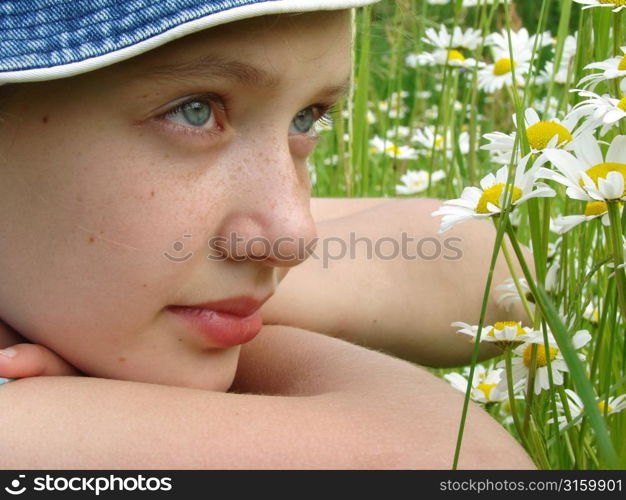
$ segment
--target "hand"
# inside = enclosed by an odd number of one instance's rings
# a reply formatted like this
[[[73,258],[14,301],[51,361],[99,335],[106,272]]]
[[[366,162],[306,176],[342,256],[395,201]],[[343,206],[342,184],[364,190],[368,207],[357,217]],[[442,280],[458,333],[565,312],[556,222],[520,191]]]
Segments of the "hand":
[[[29,343],[17,332],[0,319],[0,377],[9,378],[21,378],[41,376],[58,376],[77,375],[81,373],[55,353],[44,346]]]
[[[0,350],[0,377],[9,378],[21,378],[43,376],[60,376],[79,375],[81,373],[55,353],[47,348],[38,344],[21,343]]]

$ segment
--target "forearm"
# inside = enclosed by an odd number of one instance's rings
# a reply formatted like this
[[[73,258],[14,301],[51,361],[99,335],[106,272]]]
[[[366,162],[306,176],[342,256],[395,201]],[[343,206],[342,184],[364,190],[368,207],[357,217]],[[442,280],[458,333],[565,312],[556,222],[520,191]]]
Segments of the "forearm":
[[[279,286],[277,294],[265,305],[264,318],[270,323],[286,324],[318,331],[392,353],[419,363],[435,366],[453,366],[469,362],[473,346],[450,325],[454,320],[474,324],[478,322],[496,232],[488,222],[473,221],[462,224],[442,235],[438,235],[439,220],[429,215],[440,205],[441,201],[426,199],[391,200],[340,218],[319,223],[318,228],[320,239],[315,256],[290,272]],[[520,305],[508,313],[498,307],[493,291],[488,300],[487,322],[526,319]],[[389,243],[381,243],[379,256],[373,250],[371,259],[367,254],[367,240],[373,249],[383,238],[396,240],[401,250],[395,258],[385,258],[394,250]],[[510,276],[505,260],[500,256],[495,270],[492,289]],[[333,259],[340,245],[329,238],[343,241],[346,249],[355,248],[354,258],[347,250],[342,258]],[[481,346],[482,357],[496,355],[497,351],[489,346]],[[413,240],[402,246],[402,232]],[[324,240],[329,241],[328,252],[324,253]],[[359,241],[351,246],[350,239]]]
[[[392,198],[312,198],[310,205],[312,216],[317,223],[327,220],[339,218],[351,215],[377,206],[396,201]]]
[[[139,383],[75,377],[41,377],[16,381],[1,388],[4,410],[0,414],[0,447],[11,452],[0,454],[0,466],[4,468],[387,468],[448,468],[451,464],[462,396],[431,375],[407,363],[327,337],[297,330],[277,327],[266,329],[256,340],[244,347],[234,389],[240,393],[220,393]],[[530,467],[530,461],[507,433],[480,409],[472,406],[466,430],[466,440],[461,462],[462,467],[487,468]],[[266,395],[243,394],[239,392],[259,392]],[[486,444],[480,436],[491,436]]]

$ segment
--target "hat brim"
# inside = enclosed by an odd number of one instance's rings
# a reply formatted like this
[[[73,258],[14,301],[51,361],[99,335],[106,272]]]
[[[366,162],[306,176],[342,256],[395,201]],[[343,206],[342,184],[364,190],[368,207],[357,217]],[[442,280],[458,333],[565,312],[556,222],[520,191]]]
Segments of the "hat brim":
[[[379,0],[241,0],[237,2],[221,2],[232,6],[215,12],[215,3],[196,1],[195,9],[200,11],[196,18],[188,20],[178,19],[173,14],[169,20],[158,19],[161,30],[139,24],[133,28],[132,36],[117,36],[114,42],[103,36],[101,40],[94,39],[93,30],[89,34],[90,38],[81,46],[79,36],[74,33],[64,35],[71,37],[74,44],[67,48],[57,49],[55,53],[44,43],[40,49],[26,53],[22,48],[17,55],[0,58],[0,85],[8,83],[43,81],[68,77],[92,71],[131,58],[177,39],[206,29],[241,20],[265,15],[347,9],[359,7],[378,2]],[[7,35],[8,39],[2,40],[5,35],[0,34],[0,44],[16,44],[16,38],[11,39],[11,34]],[[13,32],[28,33],[29,27],[18,26]],[[80,19],[77,25],[86,25],[90,28],[89,19]],[[40,9],[36,14],[41,18],[47,14]],[[207,14],[202,15],[202,5],[206,5]],[[100,13],[92,9],[91,17]],[[39,24],[36,29],[47,29]],[[76,33],[86,31],[81,27]],[[95,47],[98,54],[92,56]],[[242,5],[231,5],[247,1]],[[49,12],[54,7],[48,7]]]

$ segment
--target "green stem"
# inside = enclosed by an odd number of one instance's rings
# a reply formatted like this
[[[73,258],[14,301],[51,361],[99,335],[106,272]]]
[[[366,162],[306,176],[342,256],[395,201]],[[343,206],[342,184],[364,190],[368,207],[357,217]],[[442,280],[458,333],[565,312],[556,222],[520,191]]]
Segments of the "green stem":
[[[622,234],[621,221],[619,207],[619,203],[615,201],[610,201],[607,203],[610,222],[611,241],[614,259],[615,271],[615,275],[622,318],[626,321],[626,277],[623,266],[624,264],[624,252],[622,244]]]
[[[575,464],[580,468],[581,464],[580,453],[577,445],[576,432],[574,426],[572,426],[567,431],[570,437],[572,447],[572,451],[574,455]],[[572,422],[572,418],[571,411],[569,407],[569,402],[563,386],[558,386],[558,390],[563,407],[564,412],[566,419],[568,423]]]
[[[526,439],[521,425],[517,411],[515,399],[514,388],[512,373],[512,366],[510,349],[507,349],[504,353],[508,392],[510,407],[515,427],[522,443],[525,443]]]
[[[537,343],[531,346],[531,352],[530,365],[526,391],[526,406],[524,414],[523,428],[525,433],[529,432],[530,417],[531,405],[533,404],[534,396],[534,388],[536,373]]]
[[[532,276],[529,269],[520,246],[515,236],[513,228],[508,222],[507,232],[510,237],[513,248],[528,281],[529,286],[537,301],[537,305],[548,322],[566,362],[578,393],[583,402],[589,419],[595,431],[598,445],[609,468],[615,468],[619,462],[617,454],[609,436],[605,421],[600,415],[591,383],[587,377],[583,366],[574,348],[571,344],[568,333],[552,303],[543,289],[539,289],[532,280]]]
[[[510,273],[515,285],[517,291],[520,297],[523,306],[531,324],[535,323],[534,322],[534,314],[531,309],[518,277],[515,268],[512,258],[508,249],[506,245],[502,245],[503,253]]]
[[[485,320],[491,287],[492,285],[494,272],[499,252],[502,245],[504,234],[505,224],[501,223],[497,232],[493,248],[492,255],[483,297],[478,328],[473,349],[470,370],[468,377],[469,381],[473,380],[475,369],[478,359],[480,339]],[[457,470],[460,453],[466,419],[469,406],[470,397],[472,388],[470,383],[468,383],[468,387],[465,394],[464,401],[455,450],[452,469]]]

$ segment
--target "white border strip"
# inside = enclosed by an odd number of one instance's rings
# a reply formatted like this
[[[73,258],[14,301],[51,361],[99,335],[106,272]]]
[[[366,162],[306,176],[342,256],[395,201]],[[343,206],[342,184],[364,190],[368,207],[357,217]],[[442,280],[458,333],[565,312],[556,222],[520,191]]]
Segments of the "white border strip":
[[[379,0],[275,0],[257,4],[253,4],[232,8],[228,10],[206,16],[175,27],[161,34],[128,47],[109,53],[82,61],[55,67],[7,72],[0,72],[0,85],[7,83],[42,81],[68,77],[91,71],[131,58],[174,40],[193,33],[209,28],[243,19],[273,14],[348,9],[378,2]]]

